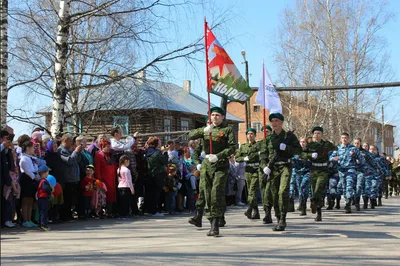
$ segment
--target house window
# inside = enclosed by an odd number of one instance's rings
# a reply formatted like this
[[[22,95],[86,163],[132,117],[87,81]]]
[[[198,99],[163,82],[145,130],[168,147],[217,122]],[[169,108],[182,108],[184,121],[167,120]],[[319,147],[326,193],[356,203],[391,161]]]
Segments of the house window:
[[[252,125],[252,129],[253,127],[256,131],[257,132],[261,132],[262,125],[261,122],[253,122]]]
[[[123,136],[128,136],[129,134],[129,117],[127,116],[113,116],[113,127],[119,127],[120,130]]]
[[[185,131],[189,130],[189,120],[185,119],[181,119],[181,131]],[[187,134],[184,134],[181,139],[185,141],[189,140],[188,139],[188,138]]]
[[[72,117],[67,117],[65,120],[66,127],[67,131],[67,133],[75,135],[76,127],[77,126],[79,134],[83,133],[82,132],[82,123],[81,119],[78,119],[78,124],[79,125],[74,125],[72,121]]]
[[[171,119],[167,118],[165,118],[164,121],[164,132],[171,132]],[[171,136],[169,135],[165,135],[164,140],[165,142],[171,138]]]
[[[259,105],[253,105],[253,111],[254,113],[262,111],[261,110],[261,106]]]

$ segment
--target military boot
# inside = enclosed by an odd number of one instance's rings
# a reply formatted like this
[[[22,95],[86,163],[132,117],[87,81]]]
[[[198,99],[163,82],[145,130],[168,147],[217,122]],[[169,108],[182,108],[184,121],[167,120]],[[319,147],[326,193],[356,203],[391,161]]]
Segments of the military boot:
[[[254,211],[251,217],[251,219],[260,219],[260,216],[258,206],[254,208]]]
[[[295,212],[294,199],[292,198],[289,199],[288,212]]]
[[[367,209],[368,207],[368,197],[363,197],[363,209]]]
[[[224,215],[219,219],[219,227],[225,227],[226,223],[226,221]]]
[[[333,198],[330,196],[328,198],[328,206],[326,210],[332,210],[334,206],[335,203]]]
[[[311,210],[314,215],[316,212],[316,205],[314,200],[312,198],[311,203]]]
[[[211,226],[210,230],[207,234],[207,236],[215,236],[219,235],[219,218],[212,218],[211,221]]]
[[[274,228],[271,230],[276,231],[284,231],[287,225],[286,222],[286,213],[282,213],[280,217],[278,225]]]
[[[307,207],[306,204],[306,200],[303,200],[302,204],[301,205],[302,209],[301,210],[300,216],[305,216],[307,214],[306,211]]]
[[[346,202],[345,209],[345,213],[349,214],[350,212],[351,214],[351,208],[352,204],[351,206],[351,200],[349,200]]]
[[[375,209],[376,203],[376,199],[370,199],[370,201],[371,209]]]
[[[360,197],[356,197],[355,200],[355,205],[356,211],[360,211]]]
[[[252,211],[253,210],[252,207],[249,206],[247,210],[246,211],[245,213],[244,211],[244,215],[249,219],[251,219]]]
[[[382,197],[378,197],[378,202],[377,206],[382,206]]]
[[[315,221],[322,221],[322,212],[321,207],[317,207],[317,215],[315,219]]]
[[[263,219],[263,224],[269,224],[273,223],[272,219],[271,212],[272,207],[264,207],[265,215],[265,217]]]
[[[203,210],[197,209],[196,208],[196,213],[194,217],[190,218],[188,222],[193,225],[197,227],[202,227],[202,220],[203,214]]]
[[[335,208],[338,209],[340,209],[341,208],[340,203],[340,198],[336,198],[336,204]]]

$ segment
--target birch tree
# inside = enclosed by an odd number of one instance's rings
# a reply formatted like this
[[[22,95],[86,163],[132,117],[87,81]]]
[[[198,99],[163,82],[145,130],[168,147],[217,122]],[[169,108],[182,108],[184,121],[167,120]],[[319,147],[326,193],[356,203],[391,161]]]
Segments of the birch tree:
[[[0,0],[0,23],[1,21],[0,30],[0,90],[1,94],[0,99],[0,128],[6,128],[7,124],[7,111],[8,89],[7,84],[8,86],[8,0]]]

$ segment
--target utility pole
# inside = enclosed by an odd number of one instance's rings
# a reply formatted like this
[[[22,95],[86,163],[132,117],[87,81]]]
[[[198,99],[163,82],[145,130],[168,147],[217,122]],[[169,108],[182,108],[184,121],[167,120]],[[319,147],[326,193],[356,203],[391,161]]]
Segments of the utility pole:
[[[384,113],[384,107],[382,104],[382,151],[380,151],[386,153],[385,146],[385,142],[384,138],[385,139],[384,135],[385,131]]]
[[[245,108],[246,116],[245,120],[246,128],[250,128],[251,126],[251,121],[250,104],[250,98],[249,100],[245,102]],[[249,77],[248,66],[248,62],[246,59],[246,53],[243,49],[241,52],[241,53],[243,57],[245,66],[245,75],[247,83],[248,87],[249,85]]]

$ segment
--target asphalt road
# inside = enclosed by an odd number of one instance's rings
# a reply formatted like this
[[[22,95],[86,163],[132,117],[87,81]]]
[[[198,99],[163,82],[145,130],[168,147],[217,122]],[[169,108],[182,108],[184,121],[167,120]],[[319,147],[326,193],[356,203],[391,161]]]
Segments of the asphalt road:
[[[143,217],[130,220],[100,220],[78,221],[53,226],[51,232],[42,232],[37,229],[25,230],[21,228],[12,230],[4,229],[1,233],[1,265],[161,265],[282,265],[400,265],[400,196],[383,201],[384,206],[374,210],[367,210],[349,215],[340,210],[323,212],[323,222],[315,223],[311,212],[305,217],[299,217],[298,212],[288,214],[288,226],[285,232],[272,232],[273,225],[263,225],[261,221],[251,221],[243,216],[244,207],[231,207],[226,215],[227,227],[220,229],[220,237],[206,237],[210,225],[204,218],[203,228],[198,229],[187,223],[189,215],[166,216],[162,218]]]

